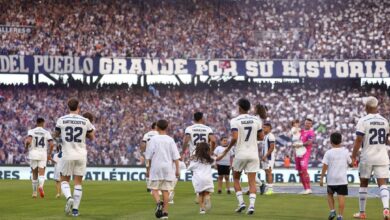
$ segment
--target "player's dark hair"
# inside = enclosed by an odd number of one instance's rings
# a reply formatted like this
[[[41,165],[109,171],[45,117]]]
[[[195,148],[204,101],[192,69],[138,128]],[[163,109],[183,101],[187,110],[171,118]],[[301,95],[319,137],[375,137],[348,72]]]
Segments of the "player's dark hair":
[[[196,144],[195,153],[192,158],[194,160],[203,163],[208,164],[212,164],[214,161],[215,160],[211,158],[210,153],[210,148],[209,144],[208,144],[204,142],[201,142]]]
[[[79,105],[79,101],[75,98],[71,98],[70,100],[69,98],[67,105],[68,103],[68,107],[70,111],[76,111]]]
[[[227,136],[221,136],[220,141],[224,140],[222,139],[227,139]]]
[[[336,132],[335,132],[331,134],[330,139],[331,143],[335,145],[339,145],[342,141],[342,135],[340,133]]]
[[[251,105],[248,99],[244,98],[240,98],[242,99],[239,99],[237,103],[240,108],[245,111],[249,111],[251,107]]]
[[[295,123],[299,123],[301,122],[297,119],[295,119],[291,122],[291,126],[294,126]]]
[[[157,127],[162,130],[166,130],[168,126],[168,124],[169,124],[167,120],[161,119],[163,120],[158,120],[156,124]]]
[[[92,123],[94,121],[94,117],[92,113],[89,112],[85,112],[82,116],[88,119],[90,119],[88,120]]]
[[[156,122],[153,122],[151,126],[152,129],[155,129],[157,124]]]
[[[272,128],[271,122],[268,121],[264,123],[264,126],[268,126],[268,127]]]
[[[203,113],[201,112],[198,112],[194,113],[194,121],[198,122],[199,121],[203,118]]]
[[[36,121],[37,124],[41,124],[45,122],[44,118],[40,117],[38,117]]]

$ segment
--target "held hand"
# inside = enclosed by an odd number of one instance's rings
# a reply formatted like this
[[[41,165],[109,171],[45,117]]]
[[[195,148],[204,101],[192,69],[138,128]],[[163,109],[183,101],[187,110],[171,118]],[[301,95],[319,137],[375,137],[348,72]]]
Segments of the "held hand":
[[[180,174],[179,170],[176,170],[176,174],[175,172],[176,176],[176,178],[180,179],[178,178],[180,178]]]
[[[262,159],[262,161],[266,162],[267,161],[267,157],[265,156],[263,156]]]
[[[50,154],[47,156],[47,161],[52,161],[52,158]],[[53,162],[54,162],[54,161],[53,160]]]
[[[323,186],[323,180],[320,180],[320,183],[319,183],[322,188]]]

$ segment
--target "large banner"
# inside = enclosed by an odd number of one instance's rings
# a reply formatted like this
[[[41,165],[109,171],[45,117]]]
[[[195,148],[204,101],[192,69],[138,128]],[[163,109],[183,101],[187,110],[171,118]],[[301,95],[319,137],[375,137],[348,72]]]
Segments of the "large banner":
[[[389,77],[390,67],[390,61],[376,60],[341,60],[336,61],[328,60],[307,60],[303,61],[293,60],[213,60],[191,59],[167,59],[135,58],[82,57],[62,56],[38,56],[0,55],[0,73],[13,73],[36,74],[44,73],[53,74],[80,74],[93,75],[116,74],[160,75],[180,75],[184,74],[216,76],[243,76],[259,78],[287,78],[296,77],[319,78],[385,78]]]
[[[146,176],[146,172],[145,168],[134,168],[112,167],[87,167],[87,170],[84,179],[94,181],[145,181]],[[0,180],[8,179],[19,180],[26,180],[31,179],[31,171],[29,167],[16,167],[0,166]],[[299,183],[300,180],[296,170],[292,169],[274,169],[273,174],[275,183]],[[359,183],[358,170],[356,169],[350,169],[347,176],[349,183]],[[310,178],[312,182],[319,182],[321,169],[309,169]],[[192,181],[192,173],[182,169],[180,177],[180,181]],[[46,172],[46,179],[52,180],[54,175],[53,171],[53,167],[47,167]],[[257,174],[261,180],[265,180],[265,174],[263,170]],[[217,181],[217,171],[214,169],[212,174],[214,181]],[[247,176],[243,174],[242,182],[247,182]]]

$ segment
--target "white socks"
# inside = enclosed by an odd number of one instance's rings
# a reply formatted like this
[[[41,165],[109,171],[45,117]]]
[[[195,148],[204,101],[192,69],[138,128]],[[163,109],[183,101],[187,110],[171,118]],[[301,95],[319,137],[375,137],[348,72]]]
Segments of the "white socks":
[[[240,205],[244,203],[242,192],[243,191],[238,191],[237,193],[236,191],[236,195],[239,205]]]
[[[75,185],[74,188],[73,199],[74,197],[73,209],[78,209],[79,207],[82,196],[82,186],[80,185]]]
[[[256,194],[254,193],[252,193],[249,195],[250,205],[249,207],[254,207],[255,205],[256,198]]]
[[[39,186],[39,187],[43,187],[44,185],[45,180],[45,176],[38,176]]]
[[[380,196],[382,201],[383,207],[384,209],[388,209],[389,207],[389,191],[387,185],[384,185],[380,186]]]
[[[359,204],[360,212],[365,212],[366,207],[367,193],[367,187],[360,187],[359,190]]]
[[[61,182],[61,189],[66,199],[69,199],[67,198],[71,197],[71,193],[69,183],[65,181]]]
[[[37,192],[38,182],[38,180],[32,180],[32,184],[33,192]]]

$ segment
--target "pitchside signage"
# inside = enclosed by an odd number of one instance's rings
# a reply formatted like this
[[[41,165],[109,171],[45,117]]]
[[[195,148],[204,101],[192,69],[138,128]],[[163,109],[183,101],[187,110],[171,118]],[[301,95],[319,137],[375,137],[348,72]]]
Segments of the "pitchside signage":
[[[145,181],[146,175],[145,168],[134,168],[112,167],[88,167],[84,179],[94,181]],[[6,179],[27,180],[31,178],[31,171],[29,167],[20,167],[0,166],[0,180]],[[273,172],[274,182],[279,183],[297,183],[300,181],[296,170],[292,169],[275,169]],[[350,169],[347,176],[349,183],[359,183],[358,173],[358,169]],[[320,182],[320,169],[309,169],[310,178],[312,182]],[[192,181],[192,174],[185,170],[181,170],[180,181]],[[53,167],[47,167],[46,172],[46,177],[49,181],[53,179]],[[262,170],[258,175],[261,180],[265,180],[265,174]],[[217,181],[217,171],[214,169],[212,174],[214,181]],[[247,183],[247,176],[243,174],[242,181]]]
[[[389,77],[390,69],[390,61],[360,60],[341,60],[334,61],[330,60],[309,60],[303,61],[281,60],[213,60],[191,59],[160,59],[138,58],[79,57],[63,56],[37,56],[0,55],[0,73],[11,73],[34,74],[44,73],[53,74],[80,74],[93,75],[116,74],[160,75],[179,75],[183,74],[217,76],[243,76],[261,78],[305,77],[310,78],[385,78]]]

